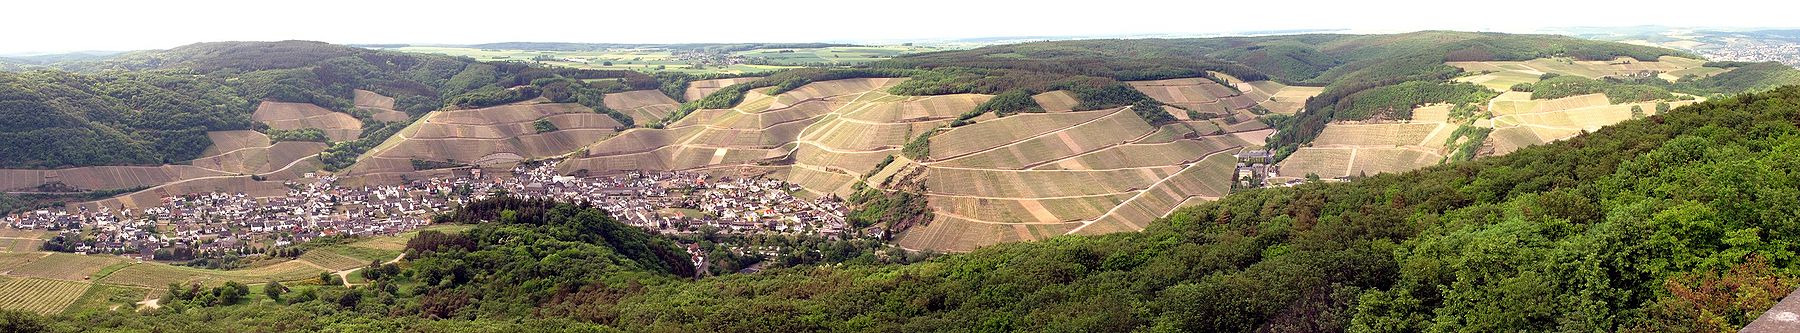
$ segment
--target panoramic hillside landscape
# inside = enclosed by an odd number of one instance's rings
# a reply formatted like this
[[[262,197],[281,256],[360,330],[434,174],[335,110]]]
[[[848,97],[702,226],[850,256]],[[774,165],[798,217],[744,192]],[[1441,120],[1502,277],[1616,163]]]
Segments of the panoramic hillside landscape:
[[[1011,24],[1045,31],[959,38],[924,23],[895,39],[899,26],[842,25],[844,31],[776,32],[687,23],[660,31],[571,36],[568,21],[528,29],[445,27],[443,31],[244,28],[243,35],[170,30],[181,42],[137,49],[127,39],[29,39],[0,57],[0,332],[809,332],[813,331],[1302,332],[1786,332],[1800,330],[1800,168],[1800,48],[1787,47],[1791,30],[1670,28],[1619,18],[1619,27],[1477,29],[1439,22],[1408,28],[1313,29],[1308,25],[1198,32]]]

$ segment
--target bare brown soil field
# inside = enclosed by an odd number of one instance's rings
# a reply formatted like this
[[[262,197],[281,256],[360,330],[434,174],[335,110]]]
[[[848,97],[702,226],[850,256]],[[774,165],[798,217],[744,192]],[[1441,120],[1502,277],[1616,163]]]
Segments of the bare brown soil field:
[[[931,156],[935,161],[968,154],[1049,133],[1124,111],[1120,109],[1076,112],[1035,114],[1031,113],[1021,114],[959,127],[935,135],[931,141]]]
[[[326,147],[325,143],[311,142],[280,142],[268,147],[242,149],[223,154],[199,158],[190,162],[191,165],[209,169],[238,173],[251,174],[259,174],[275,171],[285,167],[297,160],[313,156],[323,151]]]
[[[228,173],[184,165],[166,165],[164,166],[101,166],[46,170],[24,169],[0,169],[0,190],[30,190],[44,184],[58,182],[78,189],[89,190],[122,189],[157,185],[184,179],[227,175]]]
[[[1252,105],[1257,101],[1244,97],[1241,102],[1231,98],[1240,95],[1229,88],[1204,78],[1184,78],[1178,79],[1143,81],[1133,81],[1127,82],[1134,88],[1158,101],[1184,109],[1208,113],[1223,113]],[[1185,114],[1179,112],[1175,115],[1185,118]]]
[[[608,108],[619,111],[631,116],[636,123],[645,124],[656,122],[661,120],[677,109],[679,102],[657,90],[639,90],[617,93],[605,94],[603,100],[604,105]]]
[[[1142,189],[1162,178],[1179,170],[1178,166],[1167,166],[1136,169],[1096,170],[1036,170],[1026,171],[936,168],[929,168],[926,185],[933,193],[982,197],[1011,198],[1042,198],[1072,196],[1084,196],[1119,193]]]
[[[1410,124],[1329,124],[1312,143],[1316,147],[1349,146],[1387,146],[1420,145],[1431,132],[1441,126],[1448,126],[1440,123],[1414,123]]]
[[[487,108],[433,112],[365,154],[351,170],[352,175],[411,171],[410,160],[449,161],[482,165],[508,165],[526,159],[559,155],[575,151],[615,135],[619,122],[578,104],[543,103],[539,104],[514,104]],[[533,123],[540,119],[549,121],[559,127],[555,132],[538,133]]]
[[[897,123],[874,123],[858,121],[842,117],[833,116],[808,128],[806,132],[800,136],[800,141],[813,142],[838,150],[855,151],[885,150],[902,146],[910,138],[931,129],[933,124]]]
[[[1240,91],[1244,91],[1246,96],[1250,96],[1260,105],[1274,113],[1283,114],[1295,114],[1303,108],[1305,100],[1322,93],[1323,87],[1290,86],[1271,81],[1263,81],[1241,82],[1233,78],[1228,78]]]
[[[700,99],[722,88],[735,84],[752,82],[762,77],[743,77],[741,78],[730,78],[722,79],[702,80],[690,82],[685,92],[685,100],[692,101]]]
[[[199,156],[213,156],[243,148],[266,147],[272,145],[269,137],[262,133],[250,130],[235,130],[231,131],[213,131],[206,133],[212,144]]]
[[[1412,117],[1411,122],[1418,123],[1444,123],[1448,121],[1449,115],[1452,105],[1448,104],[1437,104],[1435,105],[1423,106],[1416,108],[1412,111]]]
[[[1300,177],[1310,174],[1315,174],[1323,178],[1334,178],[1350,175],[1349,171],[1354,148],[1300,148],[1280,163],[1279,172],[1283,176]]]
[[[951,214],[974,220],[1008,223],[1049,223],[1072,222],[1096,218],[1130,197],[1132,193],[1121,193],[1108,195],[1046,199],[1012,199],[935,195],[930,197],[929,202],[932,210]]]
[[[1174,165],[1190,163],[1209,154],[1238,147],[1256,145],[1229,135],[1219,135],[1161,143],[1135,144],[1121,145],[1098,151],[1075,158],[1043,165],[1036,169],[1061,169],[1068,170],[1132,168],[1165,165]]]
[[[770,108],[775,109],[781,108],[807,100],[835,96],[841,96],[883,89],[889,86],[903,82],[905,78],[859,78],[818,82],[812,83],[776,96],[774,101]]]
[[[552,115],[570,113],[593,113],[593,110],[579,104],[567,103],[541,103],[539,104],[511,104],[486,108],[442,111],[436,115],[429,117],[431,121],[436,123],[470,125],[489,125],[528,122]]]
[[[1058,90],[1039,94],[1031,97],[1045,110],[1051,112],[1062,112],[1072,110],[1080,103],[1075,97],[1066,91]]]
[[[898,153],[896,149],[860,152],[839,152],[829,151],[811,144],[801,144],[794,152],[795,163],[829,169],[835,169],[855,175],[860,175],[870,170],[888,156]]]
[[[955,167],[1001,169],[1023,169],[1049,162],[1141,139],[1156,130],[1135,114],[1121,111],[1058,131],[1053,134],[1035,137],[989,150],[942,161],[936,165]]]
[[[381,95],[371,91],[357,89],[353,91],[353,104],[358,107],[382,109],[387,109],[392,110],[395,106],[395,99],[391,97]]]
[[[895,96],[877,91],[872,92],[840,108],[846,117],[869,122],[880,122],[884,123],[936,121],[945,122],[975,107],[992,97],[987,95],[964,94],[929,96]]]
[[[333,111],[308,103],[295,103],[263,101],[252,115],[252,120],[268,124],[272,128],[286,130],[292,130],[306,128],[316,128],[325,132],[328,138],[334,141],[347,141],[356,139],[361,133],[361,122],[348,114]]]
[[[356,107],[366,109],[372,111],[372,118],[379,121],[393,122],[400,121],[405,121],[409,119],[406,113],[395,110],[395,99],[391,97],[381,95],[371,91],[357,89],[353,91],[353,103]]]
[[[911,249],[930,249],[938,251],[964,252],[995,244],[1043,239],[1064,234],[1081,223],[1042,224],[1004,224],[982,223],[940,214],[930,224],[913,227],[899,237],[897,242],[901,247]]]
[[[1167,215],[1190,198],[1199,197],[1216,199],[1229,193],[1231,180],[1236,159],[1233,155],[1237,150],[1229,150],[1213,154],[1171,176],[1160,180],[1127,200],[1100,218],[1071,232],[1079,234],[1098,234],[1141,230],[1151,221]]]
[[[1356,152],[1357,156],[1351,167],[1350,173],[1358,175],[1364,174],[1373,175],[1381,173],[1399,173],[1419,169],[1437,164],[1445,158],[1438,154],[1415,149],[1397,148],[1361,148]]]

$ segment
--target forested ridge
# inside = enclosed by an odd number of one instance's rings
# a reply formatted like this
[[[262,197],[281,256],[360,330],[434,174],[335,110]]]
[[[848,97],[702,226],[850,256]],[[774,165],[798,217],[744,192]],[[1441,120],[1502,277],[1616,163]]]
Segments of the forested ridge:
[[[153,165],[188,162],[212,144],[205,131],[266,129],[249,120],[260,101],[308,103],[357,116],[365,125],[362,139],[334,144],[323,156],[330,170],[349,166],[357,155],[407,125],[403,122],[380,122],[352,107],[353,89],[364,89],[395,98],[395,108],[415,117],[445,107],[485,107],[540,97],[556,102],[581,103],[631,126],[631,118],[603,106],[603,93],[660,88],[659,80],[641,72],[532,67],[522,63],[479,63],[473,59],[367,50],[312,41],[198,43],[168,50],[135,52],[102,59],[87,59],[41,66],[25,72],[0,72],[0,157],[0,168],[53,168],[102,165]]]
[[[676,248],[667,238],[634,231],[589,208],[501,201],[480,203],[440,221],[487,221],[464,234],[423,236],[413,242],[403,269],[359,288],[322,288],[296,300],[229,306],[176,306],[139,313],[93,312],[45,318],[11,312],[3,320],[53,331],[167,330],[172,331],[481,331],[525,329],[556,331],[1207,331],[1231,332],[1594,331],[1667,332],[1730,331],[1746,323],[1797,284],[1796,246],[1800,239],[1800,149],[1800,86],[1719,99],[1612,126],[1579,137],[1498,156],[1353,181],[1245,191],[1177,212],[1136,233],[1060,237],[1041,242],[1005,244],[902,266],[859,260],[688,280],[671,254]]]

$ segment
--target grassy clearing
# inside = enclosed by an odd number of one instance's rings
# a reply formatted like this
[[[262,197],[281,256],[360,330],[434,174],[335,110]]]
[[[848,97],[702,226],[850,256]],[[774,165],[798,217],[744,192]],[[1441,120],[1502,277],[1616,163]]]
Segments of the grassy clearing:
[[[300,261],[288,261],[272,265],[242,270],[212,270],[155,263],[145,263],[132,265],[99,280],[103,283],[154,288],[162,288],[171,283],[200,283],[210,285],[221,284],[227,281],[236,281],[242,283],[263,283],[271,281],[297,281],[317,277],[323,270]]]
[[[97,284],[90,286],[86,291],[62,312],[71,313],[93,310],[105,311],[117,307],[123,309],[131,309],[135,307],[135,303],[141,301],[151,292],[143,288]]]
[[[368,252],[371,253],[386,253],[390,252],[396,255],[404,249],[407,242],[415,236],[421,231],[429,230],[447,233],[459,233],[467,230],[473,228],[473,226],[467,225],[433,225],[421,229],[392,236],[370,238],[362,240],[346,245],[346,247],[379,251],[383,252]],[[392,255],[385,258],[391,259]],[[362,256],[352,255],[360,258]]]
[[[369,261],[364,260],[353,257],[338,254],[327,249],[320,249],[316,250],[308,251],[298,258],[332,270],[344,270],[367,266]]]

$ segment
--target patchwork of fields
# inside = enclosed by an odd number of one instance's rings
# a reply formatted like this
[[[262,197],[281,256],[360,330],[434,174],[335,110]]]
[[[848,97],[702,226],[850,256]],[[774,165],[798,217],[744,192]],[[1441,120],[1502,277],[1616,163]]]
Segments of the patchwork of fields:
[[[1690,74],[1702,76],[1717,74],[1725,69],[1702,67],[1704,61],[1677,57],[1662,57],[1659,61],[1649,62],[1621,58],[1613,61],[1577,61],[1557,58],[1522,61],[1456,62],[1448,63],[1472,74],[1454,80],[1479,84],[1502,93],[1478,108],[1479,115],[1452,116],[1453,106],[1444,104],[1420,106],[1412,111],[1412,120],[1400,123],[1359,124],[1346,122],[1329,124],[1309,146],[1300,148],[1282,162],[1279,169],[1283,179],[1295,179],[1309,175],[1332,178],[1408,171],[1442,163],[1457,149],[1449,142],[1460,127],[1467,127],[1488,133],[1476,153],[1491,155],[1506,154],[1523,147],[1565,139],[1639,116],[1653,115],[1659,102],[1674,107],[1697,103],[1693,100],[1659,101],[1613,104],[1605,94],[1598,93],[1551,99],[1533,99],[1530,92],[1509,91],[1514,84],[1538,82],[1541,75],[1549,73],[1597,78],[1616,75],[1643,75],[1654,72],[1660,78],[1671,81]],[[1634,107],[1642,111],[1634,115]]]
[[[899,244],[907,248],[961,251],[1001,242],[1038,239],[1079,231],[1133,230],[1194,198],[1211,199],[1227,194],[1234,152],[1240,147],[1257,146],[1271,131],[1246,110],[1258,101],[1221,84],[1198,79],[1168,80],[1138,85],[1144,90],[1171,92],[1160,97],[1207,101],[1219,108],[1218,117],[1151,127],[1127,108],[1076,111],[1073,95],[1059,91],[1033,96],[1048,113],[1026,113],[1003,117],[983,116],[971,125],[943,129],[951,120],[991,97],[984,95],[899,96],[884,91],[903,79],[849,79],[814,83],[772,96],[764,90],[751,91],[734,109],[698,110],[663,129],[633,129],[586,147],[586,153],[560,165],[561,172],[614,172],[630,170],[684,170],[731,174],[765,174],[801,185],[805,195],[849,196],[859,180],[871,185],[902,181],[911,174],[924,184],[935,218],[931,224],[915,227],[900,237]],[[930,132],[928,160],[899,159],[881,170],[874,168],[915,138]],[[718,87],[731,82],[708,82],[689,89]],[[1185,120],[1186,112],[1171,108]]]
[[[1607,76],[1651,74],[1658,78],[1672,82],[1688,76],[1703,77],[1724,73],[1725,68],[1704,67],[1705,60],[1668,56],[1664,56],[1655,61],[1640,61],[1627,57],[1622,57],[1609,61],[1584,61],[1565,58],[1542,58],[1524,61],[1449,62],[1449,64],[1474,75],[1457,78],[1458,81],[1480,84],[1496,91],[1506,91],[1515,84],[1538,82],[1541,75],[1548,73],[1579,76],[1594,79]]]
[[[386,49],[396,51],[470,57],[480,61],[536,61],[543,64],[583,69],[621,69],[648,72],[664,71],[703,74],[708,73],[738,74],[763,72],[809,65],[858,65],[906,54],[934,51],[941,49],[922,46],[889,45],[885,46],[843,46],[816,48],[774,48],[732,52],[718,56],[738,59],[737,63],[726,65],[714,63],[699,66],[694,59],[685,57],[669,49],[649,47],[641,48],[621,48],[579,51],[549,51],[485,49],[462,47],[410,46]]]
[[[578,104],[566,103],[537,103],[527,102],[485,108],[431,112],[363,155],[347,174],[354,176],[409,173],[415,171],[411,161],[416,160],[478,165],[505,165],[523,160],[564,154],[613,135],[621,124],[610,117]],[[556,131],[539,132],[534,125],[540,120],[555,125]],[[618,100],[627,101],[648,99],[637,95],[629,95]],[[607,103],[614,103],[613,95],[607,95]],[[645,106],[634,110],[638,112],[649,112]]]

